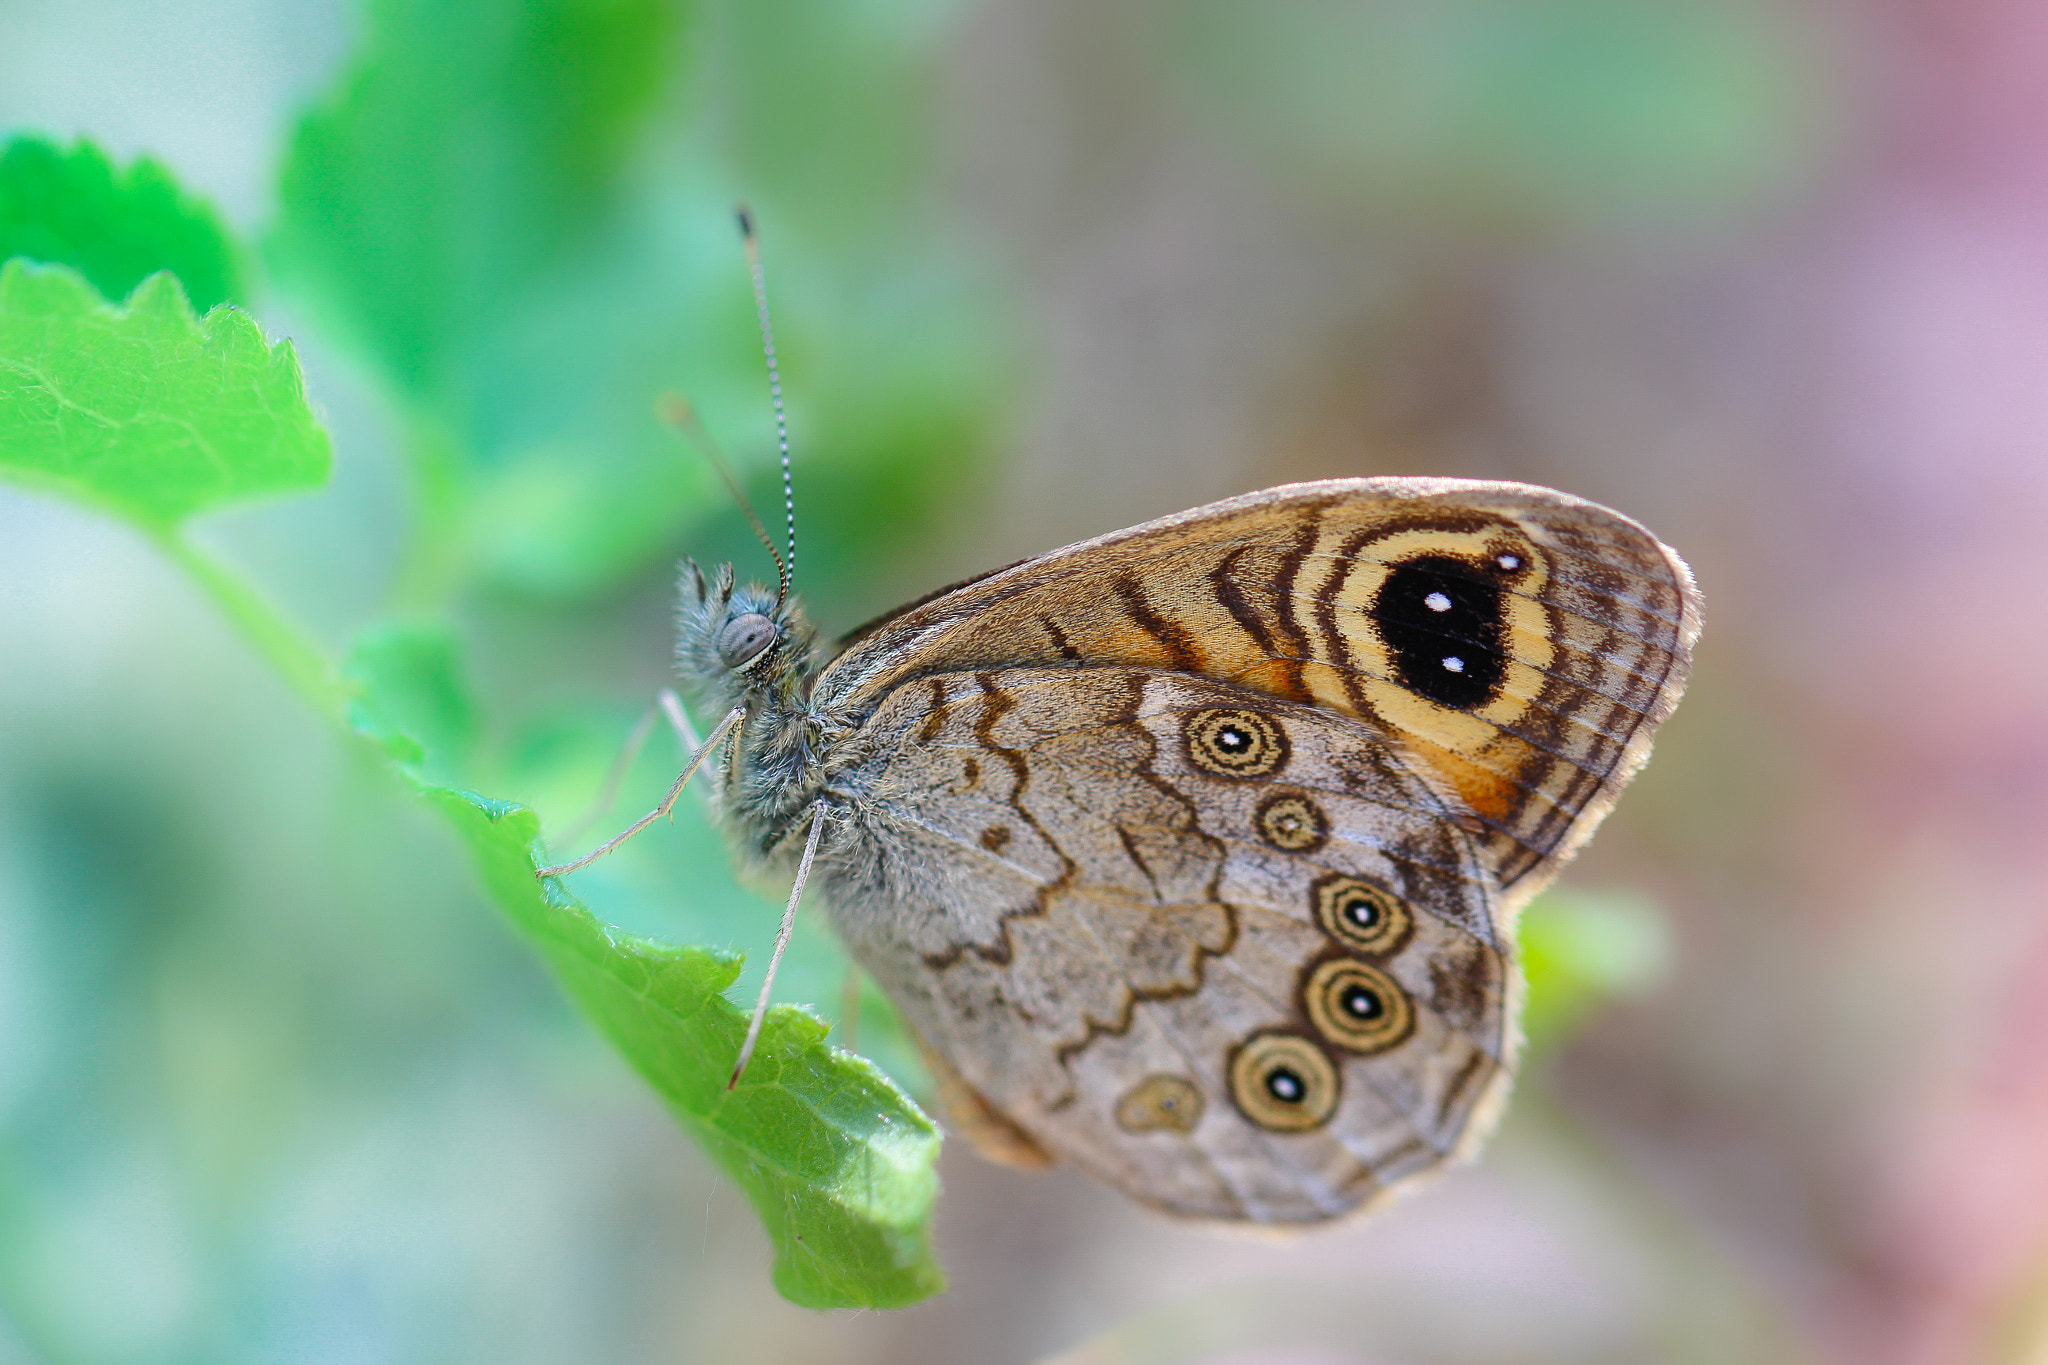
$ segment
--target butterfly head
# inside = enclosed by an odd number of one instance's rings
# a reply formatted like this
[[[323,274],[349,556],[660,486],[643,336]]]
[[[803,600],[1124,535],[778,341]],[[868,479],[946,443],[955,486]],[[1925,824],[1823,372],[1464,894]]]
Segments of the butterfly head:
[[[730,564],[708,576],[692,561],[682,566],[677,657],[679,671],[699,692],[725,706],[771,698],[793,698],[809,673],[813,632],[794,599],[758,585],[738,585]]]

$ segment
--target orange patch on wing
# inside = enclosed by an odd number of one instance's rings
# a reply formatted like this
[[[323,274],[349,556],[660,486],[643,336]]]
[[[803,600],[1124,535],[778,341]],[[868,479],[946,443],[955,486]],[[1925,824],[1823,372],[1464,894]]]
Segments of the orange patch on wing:
[[[1471,810],[1493,821],[1510,825],[1526,802],[1527,793],[1516,777],[1522,766],[1506,754],[1486,753],[1484,765],[1470,757],[1411,737],[1409,742],[1429,770],[1442,779]],[[1509,741],[1517,748],[1527,749],[1517,742]]]
[[[1108,664],[1147,668],[1176,669],[1178,665],[1163,642],[1149,631],[1133,623],[1121,620],[1107,623],[1090,623],[1075,630],[1074,640],[1092,666]]]
[[[1309,703],[1312,699],[1307,690],[1296,685],[1293,668],[1288,661],[1273,659],[1251,654],[1252,661],[1220,673],[1225,678],[1249,689],[1296,703]]]

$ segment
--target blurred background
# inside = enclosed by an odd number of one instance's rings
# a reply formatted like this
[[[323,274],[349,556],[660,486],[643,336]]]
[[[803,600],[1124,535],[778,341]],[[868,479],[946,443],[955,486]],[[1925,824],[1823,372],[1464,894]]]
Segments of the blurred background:
[[[716,483],[653,419],[656,392],[683,388],[773,507],[772,432],[730,202],[744,195],[762,218],[797,447],[800,588],[828,632],[965,574],[1204,501],[1293,479],[1388,473],[1516,478],[1566,489],[1640,518],[1692,561],[1707,598],[1695,683],[1647,769],[1564,885],[1654,941],[1625,990],[1540,1047],[1487,1157],[1370,1220],[1284,1243],[1174,1227],[1068,1174],[1012,1174],[947,1144],[937,1235],[951,1290],[902,1313],[809,1313],[775,1297],[754,1217],[486,906],[453,839],[366,750],[327,731],[140,538],[98,516],[0,486],[0,1362],[366,1361],[1337,1362],[2048,1362],[2048,9],[2024,0],[1267,0],[672,0],[377,0],[0,0],[0,126],[159,157],[253,244],[265,329],[294,337],[336,438],[337,479],[324,495],[215,516],[202,535],[335,647],[390,616],[454,620],[484,712],[462,776],[562,821],[594,793],[608,758],[667,672],[672,563],[685,553],[771,572]],[[773,892],[735,886],[715,838],[689,810],[580,884],[600,914],[645,932],[757,950],[773,931]],[[813,918],[777,993],[841,1014],[843,966]],[[675,761],[655,744],[621,807],[647,802]],[[918,1085],[870,1000],[861,1041]]]

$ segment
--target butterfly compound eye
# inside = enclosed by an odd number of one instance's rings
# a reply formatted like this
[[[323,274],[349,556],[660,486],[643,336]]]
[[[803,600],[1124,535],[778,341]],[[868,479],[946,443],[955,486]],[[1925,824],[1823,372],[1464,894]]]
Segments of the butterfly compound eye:
[[[717,646],[721,660],[730,668],[744,669],[761,657],[780,634],[771,619],[761,613],[748,613],[732,619],[720,633]]]

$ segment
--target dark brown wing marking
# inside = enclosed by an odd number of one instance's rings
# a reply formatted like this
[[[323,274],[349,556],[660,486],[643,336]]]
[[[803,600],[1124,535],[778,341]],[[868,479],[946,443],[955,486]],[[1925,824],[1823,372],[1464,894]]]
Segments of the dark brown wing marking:
[[[1038,620],[1052,642],[1059,658],[1079,662],[1083,657],[1080,652],[1076,649],[1055,620],[1048,616],[1043,616]]]
[[[1133,622],[1158,642],[1173,668],[1183,672],[1198,673],[1202,671],[1202,654],[1198,643],[1187,629],[1159,613],[1147,600],[1142,586],[1132,577],[1124,576],[1114,580],[1114,589]]]
[[[1282,695],[1300,702],[1313,701],[1305,679],[1305,666],[1310,657],[1310,638],[1296,614],[1296,583],[1321,533],[1321,505],[1312,503],[1302,508],[1301,523],[1282,559],[1274,581],[1276,634],[1286,634],[1290,647],[1280,653],[1286,682]],[[1238,604],[1248,604],[1252,595],[1239,586],[1232,595]],[[1256,688],[1257,682],[1246,676],[1241,681]],[[1276,653],[1268,646],[1265,653]]]

